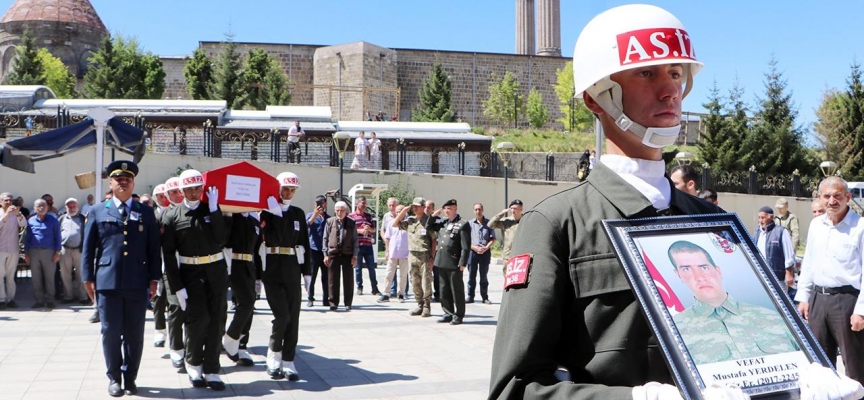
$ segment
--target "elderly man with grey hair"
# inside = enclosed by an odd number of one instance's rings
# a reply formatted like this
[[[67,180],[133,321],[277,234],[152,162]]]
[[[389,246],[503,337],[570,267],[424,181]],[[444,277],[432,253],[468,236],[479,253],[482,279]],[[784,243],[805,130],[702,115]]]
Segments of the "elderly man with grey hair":
[[[15,276],[19,258],[19,235],[20,229],[26,226],[26,218],[13,203],[13,197],[11,193],[5,192],[0,195],[0,309],[11,308],[16,308],[15,298],[16,288]]]
[[[60,225],[56,217],[49,212],[47,201],[39,199],[34,202],[34,214],[28,219],[24,240],[25,262],[31,266],[32,279],[35,301],[31,308],[39,308],[46,307],[50,309],[54,309],[55,281],[55,273],[56,265],[60,258],[62,246]]]
[[[85,218],[79,211],[77,199],[71,197],[64,202],[67,212],[59,218],[62,248],[60,262],[60,276],[65,290],[63,304],[69,304],[77,300],[83,305],[89,304],[89,299],[81,279],[81,255]]]
[[[331,311],[337,310],[340,298],[340,288],[339,283],[341,275],[345,296],[344,304],[346,311],[350,311],[353,303],[353,288],[354,282],[352,276],[353,267],[356,263],[359,250],[358,241],[358,235],[355,221],[347,216],[350,209],[345,201],[340,201],[335,204],[335,216],[331,217],[326,221],[323,235],[324,263],[328,269],[329,302]]]

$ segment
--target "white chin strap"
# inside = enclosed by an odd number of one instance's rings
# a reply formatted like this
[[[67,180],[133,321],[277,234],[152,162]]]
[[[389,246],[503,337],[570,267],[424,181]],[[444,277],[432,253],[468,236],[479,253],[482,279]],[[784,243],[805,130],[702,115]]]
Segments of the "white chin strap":
[[[614,119],[617,126],[623,131],[628,131],[641,138],[644,145],[654,148],[662,148],[675,143],[680,132],[680,124],[670,127],[645,127],[637,123],[624,114],[622,96],[622,90],[620,85],[608,76],[585,90],[598,104],[604,110]],[[692,87],[693,78],[690,67],[685,65],[685,88],[682,94],[682,99],[688,94]]]
[[[184,203],[187,207],[188,208],[192,210],[197,209],[197,208],[200,204],[201,203],[200,200],[193,201],[187,200],[189,199],[184,199]]]

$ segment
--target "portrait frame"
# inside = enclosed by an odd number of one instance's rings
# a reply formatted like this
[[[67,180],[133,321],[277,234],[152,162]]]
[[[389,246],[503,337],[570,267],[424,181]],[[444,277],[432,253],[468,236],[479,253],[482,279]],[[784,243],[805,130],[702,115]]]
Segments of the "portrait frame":
[[[651,328],[656,336],[675,383],[685,399],[703,399],[702,391],[713,383],[738,385],[747,394],[767,399],[799,399],[798,372],[807,364],[815,362],[834,370],[832,365],[790,298],[785,293],[785,285],[773,275],[737,214],[714,214],[607,220],[603,221],[604,230],[611,241],[633,291]],[[704,315],[718,319],[715,314],[699,314],[696,310],[720,310],[712,312],[723,313],[732,300],[759,312],[772,317],[761,321],[772,321],[770,332],[734,335],[733,323],[721,322],[726,329],[716,347],[725,349],[723,340],[735,342],[736,338],[748,337],[754,345],[727,346],[734,351],[721,354],[732,358],[709,359],[703,356],[713,346],[702,346],[711,336],[693,328],[717,325],[693,325],[703,321]],[[695,243],[718,270],[723,269],[718,291],[726,295],[720,308],[710,307],[700,301],[681,273],[686,270],[673,265],[673,243],[678,247],[679,242]],[[782,331],[784,339],[768,343],[775,346],[761,346],[754,337]],[[774,351],[779,343],[786,345],[787,349]],[[759,350],[767,353],[762,356],[754,356]],[[703,286],[696,285],[704,298]],[[686,340],[681,331],[688,332]],[[747,314],[743,310],[740,319]],[[723,264],[733,266],[720,268]]]

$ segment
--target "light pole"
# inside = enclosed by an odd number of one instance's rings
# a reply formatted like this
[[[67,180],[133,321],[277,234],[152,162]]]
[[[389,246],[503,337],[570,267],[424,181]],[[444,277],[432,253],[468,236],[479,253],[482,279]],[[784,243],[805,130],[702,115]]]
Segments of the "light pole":
[[[509,167],[509,163],[512,153],[516,146],[511,142],[501,142],[495,147],[504,165],[505,171],[505,208],[509,206],[508,193]]]
[[[333,142],[339,154],[339,166],[340,170],[339,175],[339,196],[340,198],[344,195],[343,190],[343,182],[344,160],[344,154],[347,150],[351,140],[351,136],[346,132],[340,131],[333,134]]]
[[[678,163],[678,165],[689,165],[692,161],[694,157],[693,153],[688,152],[684,151],[686,152],[680,152],[675,155],[675,159]]]
[[[819,166],[825,177],[833,176],[835,173],[837,169],[837,165],[835,162],[831,161],[823,161]]]

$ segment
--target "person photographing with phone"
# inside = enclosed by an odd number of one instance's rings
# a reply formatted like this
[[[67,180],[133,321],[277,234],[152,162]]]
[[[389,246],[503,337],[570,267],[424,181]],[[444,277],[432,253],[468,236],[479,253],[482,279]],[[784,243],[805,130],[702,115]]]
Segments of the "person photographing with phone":
[[[323,246],[323,239],[324,229],[327,219],[331,218],[327,211],[327,200],[325,196],[320,195],[315,198],[315,209],[305,215],[309,233],[311,280],[307,285],[307,307],[313,307],[315,299],[315,284],[319,270],[321,274],[322,298],[322,306],[329,306],[328,269],[324,262],[325,253],[326,247]]]

